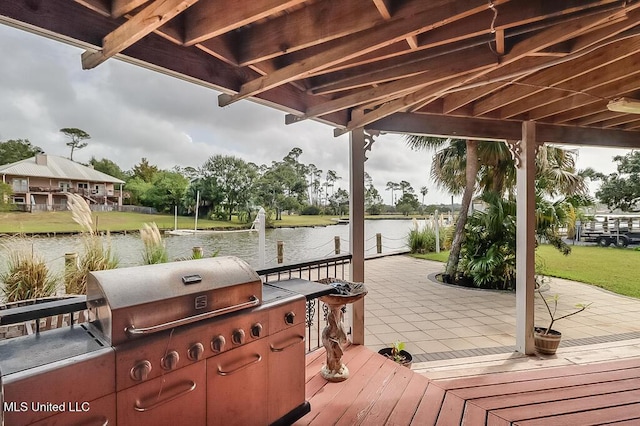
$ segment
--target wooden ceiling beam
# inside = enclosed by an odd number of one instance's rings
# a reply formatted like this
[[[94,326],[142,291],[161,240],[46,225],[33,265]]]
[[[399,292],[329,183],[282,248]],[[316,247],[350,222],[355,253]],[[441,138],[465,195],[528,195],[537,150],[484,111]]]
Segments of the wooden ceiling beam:
[[[591,61],[571,61],[564,65],[575,65],[565,69],[561,75],[576,77],[566,78],[562,82],[550,84],[551,88],[541,87],[521,87],[529,91],[535,88],[535,94],[524,97],[517,102],[506,105],[498,110],[500,118],[510,118],[525,113],[529,110],[542,107],[580,92],[588,93],[599,87],[640,73],[640,54],[636,53],[629,57],[621,56],[622,60],[608,63],[604,66],[599,66],[594,63],[589,67],[584,66]],[[640,53],[640,40],[634,43]],[[581,70],[585,72],[570,72],[573,70]]]
[[[617,19],[617,15],[610,13],[602,13],[552,27],[522,41],[514,46],[508,54],[504,56],[500,66],[504,66],[517,61],[525,57],[530,53],[539,51],[559,42],[565,41],[587,32],[612,19]],[[345,129],[334,129],[334,135],[339,135],[356,128],[364,126],[383,117],[419,104],[430,99],[438,98],[441,94],[462,84],[487,74],[490,70],[478,72],[473,78],[462,77],[452,83],[449,87],[443,87],[444,83],[437,85],[430,85],[400,99],[385,104],[373,111],[350,121]]]
[[[390,20],[392,17],[392,8],[391,1],[389,0],[373,0],[373,2],[381,17],[385,20]]]
[[[619,0],[579,2],[568,8],[566,3],[558,2],[551,3],[540,0],[528,1],[518,0],[501,5],[498,9],[499,13],[496,22],[496,29],[505,31],[508,38],[524,33],[542,29],[564,20],[577,19],[578,12],[593,13],[590,8],[614,3]],[[418,51],[429,50],[439,54],[438,49],[444,52],[479,46],[483,44],[489,49],[488,43],[496,38],[490,32],[492,12],[486,12],[486,16],[482,13],[462,19],[451,25],[446,25],[418,35]],[[326,82],[339,82],[338,78],[355,78],[365,76],[372,68],[370,64],[375,61],[375,68],[379,69],[380,60],[384,59],[393,64],[411,61],[411,56],[414,51],[404,43],[400,43],[363,55],[340,64],[335,71],[343,70],[342,75],[334,74],[325,77],[323,73],[314,79],[314,93],[331,93],[336,89],[322,86]],[[314,48],[288,55],[290,62],[301,61],[320,53],[318,49]],[[552,17],[552,23],[541,22]],[[436,56],[434,53],[425,56]]]
[[[149,0],[112,0],[111,9],[111,17],[116,18],[122,17],[129,13],[133,11],[137,8],[149,2]]]
[[[396,113],[369,124],[364,128],[392,133],[413,134],[492,140],[519,140],[522,136],[522,122],[515,120],[502,120],[486,118],[457,117],[434,114],[412,113]],[[536,123],[537,140],[547,143],[624,148],[640,148],[640,138],[636,132],[614,129],[606,129],[577,127],[540,123]]]
[[[237,29],[304,2],[304,0],[254,0],[230,3],[223,1],[204,1],[197,5],[185,14],[185,45],[190,46],[203,41]]]
[[[390,21],[372,29],[363,31],[344,38],[340,43],[328,49],[321,54],[302,62],[298,62],[282,68],[269,75],[244,83],[236,95],[220,95],[219,104],[223,106],[260,93],[283,84],[306,77],[315,71],[326,68],[349,59],[359,56],[425,31],[441,26],[474,14],[486,8],[486,2],[479,0],[469,0],[467,8],[459,10],[460,4],[456,2],[426,10],[410,18]],[[494,4],[501,4],[507,0],[495,0]]]
[[[393,82],[362,90],[356,91],[348,95],[334,99],[310,109],[299,120],[317,117],[332,112],[369,102],[387,98],[411,90],[430,84],[438,83],[487,68],[495,65],[495,57],[489,54],[470,56],[464,59],[440,64],[430,71]]]
[[[98,51],[88,50],[82,54],[82,63],[83,69],[89,69],[93,68],[132,45],[164,24],[198,1],[196,0],[155,0],[123,24],[103,38],[102,49]]]
[[[612,111],[604,110],[579,119],[574,121],[572,125],[580,126],[584,126],[603,127],[600,123],[606,120],[618,117],[621,113],[610,112]]]
[[[568,122],[583,117],[592,113],[582,107],[597,102],[596,108],[606,104],[609,100],[622,96],[626,96],[640,89],[640,79],[629,78],[624,80],[616,81],[600,86],[588,92],[588,94],[571,94],[562,98],[551,104],[529,111],[527,115],[532,119],[539,120],[553,116],[552,122],[563,123]],[[631,75],[639,74],[640,70],[634,70]]]
[[[614,38],[609,38],[607,43],[591,55],[586,55],[545,70],[541,71],[521,81],[531,86],[517,85],[511,86],[493,94],[474,104],[474,115],[483,115],[500,108],[506,109],[509,104],[517,104],[520,100],[540,92],[545,87],[556,85],[573,77],[588,72],[594,68],[601,67],[613,62],[620,58],[631,55],[638,51],[640,45],[637,40],[632,43],[626,38],[618,41]],[[589,45],[584,42],[578,44],[581,49],[589,48],[601,40],[607,40],[599,29],[599,38],[589,37]],[[609,29],[616,35],[634,25],[634,21],[628,21]],[[523,111],[512,113],[512,116]]]
[[[640,117],[636,114],[631,114],[619,113],[617,116],[612,118],[601,121],[599,124],[604,128],[616,127],[635,122],[640,120]]]
[[[323,0],[259,24],[253,25],[239,31],[238,37],[240,41],[238,54],[240,65],[254,64],[288,53],[297,51],[312,46],[317,45],[373,27],[386,21],[372,4],[370,0],[341,1]]]

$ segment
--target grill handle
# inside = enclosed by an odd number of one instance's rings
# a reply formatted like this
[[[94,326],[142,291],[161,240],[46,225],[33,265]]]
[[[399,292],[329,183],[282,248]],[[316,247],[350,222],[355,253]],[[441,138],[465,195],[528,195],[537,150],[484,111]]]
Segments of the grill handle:
[[[262,361],[262,356],[259,354],[255,354],[256,358],[253,360],[233,370],[231,370],[227,371],[223,370],[221,366],[218,366],[218,370],[217,373],[222,376],[226,376],[230,375],[247,368],[253,365],[258,363]]]
[[[260,300],[255,295],[251,296],[249,301],[219,309],[180,319],[144,328],[136,328],[133,324],[125,328],[126,333],[131,336],[137,336],[151,334],[205,319],[232,312],[242,309],[256,306],[260,304]]]
[[[281,352],[285,350],[290,347],[294,346],[300,343],[305,341],[305,336],[297,336],[297,339],[293,342],[283,347],[278,348],[273,346],[273,344],[270,344],[270,350],[273,352]]]
[[[159,406],[176,399],[195,390],[196,388],[196,382],[190,381],[187,383],[189,387],[188,387],[181,391],[167,398],[158,401],[150,405],[146,406],[140,406],[137,402],[134,406],[134,409],[139,412],[144,412],[149,411]]]

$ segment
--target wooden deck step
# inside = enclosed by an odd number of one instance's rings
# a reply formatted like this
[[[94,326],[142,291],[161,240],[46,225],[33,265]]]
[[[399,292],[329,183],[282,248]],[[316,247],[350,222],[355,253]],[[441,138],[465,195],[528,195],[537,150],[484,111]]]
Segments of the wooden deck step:
[[[324,350],[307,355],[307,372],[306,395],[311,405],[311,412],[298,421],[296,425],[400,425],[531,426],[539,425],[640,424],[640,356],[605,362],[512,372],[489,374],[452,379],[430,380],[362,346],[350,346],[345,352],[343,360],[350,370],[350,379],[340,383],[328,383],[319,373],[325,359]]]

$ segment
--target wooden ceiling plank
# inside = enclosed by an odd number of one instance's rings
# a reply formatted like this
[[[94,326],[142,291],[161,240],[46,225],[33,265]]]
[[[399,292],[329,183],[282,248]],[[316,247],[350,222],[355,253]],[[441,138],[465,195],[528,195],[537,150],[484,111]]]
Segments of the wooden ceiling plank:
[[[594,63],[591,67],[584,67],[586,61],[582,61],[565,70],[564,76],[574,75],[575,77],[566,79],[558,84],[553,84],[550,89],[540,88],[534,96],[529,96],[516,103],[510,104],[499,109],[501,118],[510,118],[529,111],[568,97],[577,92],[589,92],[596,88],[631,76],[640,72],[640,55],[637,53],[629,57],[621,56],[621,61],[609,62],[604,66],[598,66]],[[576,72],[569,74],[573,70],[584,70],[588,72]],[[636,48],[636,52],[640,52],[640,42]]]
[[[505,55],[500,66],[504,66],[517,61],[525,57],[531,52],[535,52],[562,41],[568,40],[593,29],[605,22],[618,17],[614,12],[595,15],[552,27],[522,41],[513,47],[509,54]],[[448,90],[478,77],[485,75],[491,71],[490,69],[478,73],[472,78],[461,77],[458,81],[445,88],[440,87],[444,84],[427,86],[396,101],[390,102],[371,112],[350,121],[345,129],[334,129],[334,136],[366,125],[383,117],[421,103],[429,98],[438,97]]]
[[[122,17],[129,13],[133,11],[137,8],[149,2],[149,0],[113,0],[111,8],[111,17],[116,18]]]
[[[640,46],[637,42],[631,43],[625,39],[619,41],[609,40],[613,45],[607,44],[593,54],[581,57],[539,72],[521,82],[532,85],[528,87],[515,85],[493,94],[474,104],[474,115],[483,115],[500,108],[505,109],[510,104],[517,104],[520,100],[540,92],[542,89],[536,86],[552,86],[563,82],[577,75],[588,72],[594,68],[604,66],[615,61],[620,58],[634,54]],[[619,33],[634,25],[633,22],[625,22],[623,26],[617,26],[611,29],[614,33]],[[579,46],[586,48],[590,47],[598,41],[590,37],[591,43],[587,45],[583,43]],[[509,116],[517,115],[520,111]]]
[[[590,111],[582,107],[592,104],[599,103],[593,107],[603,109],[601,104],[606,104],[609,100],[618,97],[623,96],[635,91],[640,90],[640,79],[631,78],[619,81],[615,81],[606,85],[598,87],[587,94],[575,94],[561,99],[551,104],[538,108],[529,111],[527,115],[533,120],[540,120],[545,118],[554,116],[553,121],[557,123],[562,123],[569,122],[588,115],[597,111]],[[637,74],[640,70],[634,70],[632,75]]]
[[[615,117],[604,120],[600,123],[601,127],[605,128],[616,127],[634,122],[640,120],[640,117],[636,114],[637,115],[631,114],[620,113]]]
[[[237,35],[240,42],[238,56],[241,65],[255,64],[283,54],[294,52],[312,46],[320,44],[364,30],[371,28],[386,21],[372,4],[370,0],[338,1],[324,0],[256,25],[241,29]]]
[[[522,133],[522,121],[484,118],[458,117],[424,113],[396,113],[369,124],[364,128],[393,133],[414,134],[492,140],[520,140]],[[640,139],[636,132],[614,129],[585,128],[541,123],[535,123],[538,141],[549,143],[607,147],[634,148],[640,148]]]
[[[411,63],[421,58],[422,54],[426,58],[441,54],[447,50],[454,51],[485,45],[488,50],[488,44],[491,39],[489,26],[490,20],[483,19],[483,14],[478,14],[460,20],[453,25],[446,25],[418,35],[418,52],[414,52],[406,48],[406,44],[394,44],[394,49],[388,52],[376,51],[340,64],[339,73],[334,70],[323,70],[332,74],[321,74],[313,78],[313,85],[312,89],[314,93],[325,94],[341,90],[340,85],[341,81],[349,80],[348,87],[357,87],[356,81],[364,80],[372,70],[371,62],[375,60],[375,69],[382,70],[392,66],[397,67],[404,63]],[[557,18],[593,6],[612,2],[612,0],[593,2],[581,2],[576,6],[566,9],[566,4],[558,2],[551,4],[534,1],[512,1],[501,6],[496,24],[497,31],[502,31],[551,17]],[[308,52],[307,56],[297,55],[291,60],[304,60],[313,52]],[[418,53],[428,49],[428,53]],[[363,81],[361,85],[367,84]]]
[[[452,47],[456,49],[474,47],[484,43],[488,47],[488,42],[494,38],[490,33],[491,11],[467,17],[458,21],[453,25],[446,25],[418,35],[418,51]],[[504,30],[537,22],[543,19],[552,18],[557,22],[559,18],[576,19],[575,15],[567,15],[597,6],[613,3],[618,0],[612,0],[581,2],[574,2],[570,8],[564,2],[524,1],[519,0],[500,5],[498,18],[496,22],[496,28]],[[377,68],[381,59],[388,59],[389,63],[411,62],[412,49],[408,48],[406,43],[393,45],[393,49],[377,50],[342,63],[336,68],[346,70],[342,78],[365,76],[371,70],[371,63],[375,62]],[[315,47],[289,55],[292,62],[305,60],[314,55],[319,53]],[[314,93],[331,93],[335,89],[317,90],[322,86],[324,81],[331,81],[338,82],[337,75],[328,76],[325,80],[321,74],[314,84]],[[527,31],[533,30],[534,26],[528,25]],[[520,30],[514,30],[509,34],[514,35]],[[483,38],[479,42],[473,39]]]
[[[327,102],[309,109],[301,119],[306,119],[321,116],[327,113],[359,105],[363,103],[383,99],[404,92],[422,87],[428,84],[432,84],[450,80],[459,76],[464,75],[484,69],[495,65],[495,59],[489,55],[476,55],[457,62],[450,62],[447,67],[435,67],[433,71],[429,71],[415,76],[371,88],[356,91],[350,94]]]
[[[229,3],[225,1],[204,1],[194,7],[185,14],[185,45],[189,46],[234,30],[267,17],[273,14],[290,8],[304,2],[304,0],[254,0]]]
[[[164,24],[198,1],[196,0],[155,0],[150,4],[116,29],[103,38],[102,49],[98,51],[88,50],[82,54],[82,63],[83,69],[89,69],[93,68],[132,45]]]
[[[574,121],[572,124],[579,126],[592,126],[605,120],[617,117],[621,113],[616,113],[605,110]],[[601,127],[603,126],[597,125]]]
[[[479,12],[485,9],[486,3],[481,0],[473,0],[464,3],[469,3],[468,9],[457,10],[458,3],[452,3],[447,7],[439,7],[434,9],[426,9],[424,13],[417,14],[409,19],[393,20],[375,28],[358,33],[348,37],[341,43],[329,49],[322,54],[308,59],[307,61],[299,62],[286,66],[271,74],[245,83],[236,95],[220,95],[219,104],[223,106],[260,93],[291,81],[307,77],[311,73],[317,70],[330,67],[334,64],[342,62],[404,39],[409,36],[440,26]],[[501,3],[507,0],[497,0],[493,3]]]

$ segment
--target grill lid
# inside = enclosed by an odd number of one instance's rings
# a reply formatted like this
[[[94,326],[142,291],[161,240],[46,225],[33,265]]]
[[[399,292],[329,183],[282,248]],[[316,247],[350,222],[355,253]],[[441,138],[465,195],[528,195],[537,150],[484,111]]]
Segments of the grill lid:
[[[101,330],[113,346],[135,337],[157,332],[226,313],[258,305],[262,300],[262,283],[257,273],[246,262],[236,257],[229,256],[92,272],[89,274],[87,286],[87,303],[90,313],[90,320]]]

